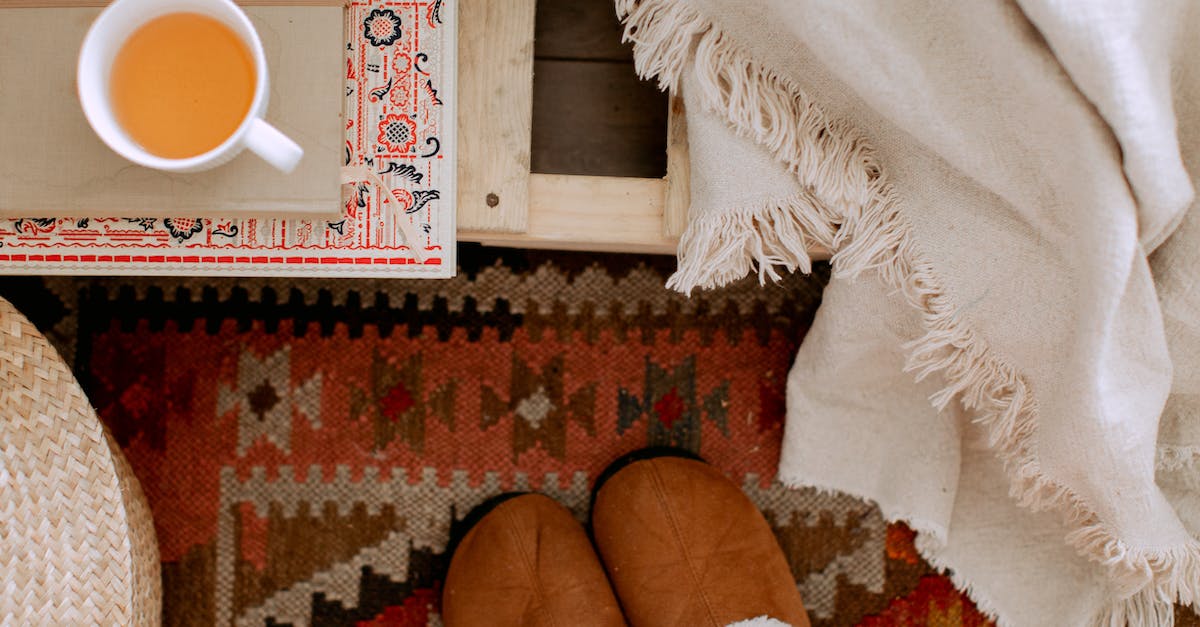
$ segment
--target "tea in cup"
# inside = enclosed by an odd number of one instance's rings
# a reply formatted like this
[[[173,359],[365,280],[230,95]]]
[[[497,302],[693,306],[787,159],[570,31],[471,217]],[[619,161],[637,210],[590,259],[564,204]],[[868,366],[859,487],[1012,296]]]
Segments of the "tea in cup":
[[[175,172],[201,171],[225,163],[246,147],[283,172],[292,171],[304,153],[298,145],[262,119],[266,111],[269,86],[265,57],[260,40],[247,16],[230,0],[117,0],[104,10],[90,29],[81,50],[77,77],[80,101],[91,126],[111,149],[139,165]]]

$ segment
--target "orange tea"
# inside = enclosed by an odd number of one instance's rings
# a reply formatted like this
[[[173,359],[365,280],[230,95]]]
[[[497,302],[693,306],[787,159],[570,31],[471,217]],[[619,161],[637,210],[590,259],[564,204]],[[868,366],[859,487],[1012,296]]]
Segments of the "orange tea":
[[[154,19],[141,27],[129,37],[114,59],[109,86],[111,103],[117,120],[132,139],[149,152],[161,157],[177,159],[197,156],[217,147],[232,135],[247,115],[254,98],[257,78],[254,60],[248,48],[234,31],[216,19],[195,13],[175,13]]]

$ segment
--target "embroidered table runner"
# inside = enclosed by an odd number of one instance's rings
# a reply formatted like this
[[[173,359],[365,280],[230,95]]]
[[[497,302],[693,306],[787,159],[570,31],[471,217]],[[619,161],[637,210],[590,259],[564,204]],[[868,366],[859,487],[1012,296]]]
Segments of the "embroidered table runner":
[[[129,274],[444,277],[454,274],[455,4],[441,0],[359,0],[345,7],[344,59],[329,61],[329,55],[313,54],[310,35],[341,16],[341,7],[245,7],[263,38],[272,72],[271,114],[282,111],[281,119],[303,119],[316,83],[325,80],[344,97],[344,145],[323,148],[338,155],[329,172],[346,182],[320,200],[330,206],[320,217],[299,219],[256,214],[254,206],[215,183],[210,190],[220,207],[238,207],[235,213],[224,217],[207,207],[197,205],[194,216],[161,218],[153,210],[104,211],[122,196],[111,192],[124,177],[144,179],[158,174],[132,165],[109,183],[95,182],[94,197],[109,203],[75,217],[24,217],[0,218],[0,274]],[[46,28],[75,34],[73,40],[57,42],[73,55],[97,8],[5,9],[10,17],[48,16],[52,11],[66,24]],[[57,171],[45,174],[47,187],[86,167],[63,158]],[[216,171],[259,165],[248,153]],[[308,189],[312,183],[302,175],[287,183]],[[307,192],[296,200],[314,200]],[[0,80],[0,103],[6,97]],[[325,183],[313,189],[333,190]]]

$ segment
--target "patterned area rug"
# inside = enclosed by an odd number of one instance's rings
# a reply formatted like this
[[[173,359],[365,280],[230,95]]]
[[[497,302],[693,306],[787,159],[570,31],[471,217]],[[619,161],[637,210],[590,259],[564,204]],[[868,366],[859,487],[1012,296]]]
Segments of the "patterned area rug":
[[[667,258],[503,251],[463,245],[460,277],[445,281],[6,278],[0,292],[41,326],[64,353],[140,477],[153,509],[163,562],[167,625],[436,625],[450,527],[473,506],[502,490],[539,490],[561,501],[584,519],[592,480],[614,457],[649,444],[671,444],[694,449],[744,487],[777,532],[815,625],[987,625],[975,607],[918,557],[908,528],[884,523],[876,509],[850,497],[784,488],[773,482],[783,420],[784,384],[792,356],[817,306],[824,279],[796,277],[764,289],[751,281],[688,299],[661,287],[674,262]]]

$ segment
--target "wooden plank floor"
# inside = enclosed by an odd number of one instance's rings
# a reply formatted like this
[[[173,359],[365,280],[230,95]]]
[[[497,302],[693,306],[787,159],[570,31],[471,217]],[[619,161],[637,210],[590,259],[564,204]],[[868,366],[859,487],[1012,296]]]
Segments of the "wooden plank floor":
[[[668,99],[653,83],[638,80],[633,67],[631,46],[621,43],[622,28],[616,17],[612,0],[538,0],[535,22],[532,143],[531,170],[538,173],[658,178],[665,176]]]

